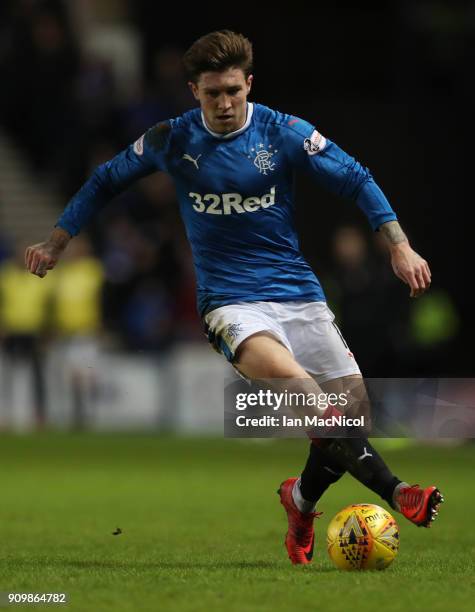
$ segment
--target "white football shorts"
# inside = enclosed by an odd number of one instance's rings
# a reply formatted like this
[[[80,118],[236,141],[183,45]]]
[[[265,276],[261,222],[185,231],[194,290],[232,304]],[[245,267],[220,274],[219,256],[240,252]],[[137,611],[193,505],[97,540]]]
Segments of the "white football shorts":
[[[361,374],[358,364],[334,321],[334,315],[325,302],[302,302],[298,301],[282,302],[259,301],[261,302],[240,302],[218,308],[208,313],[204,318],[205,328],[209,341],[215,350],[224,355],[231,364],[234,360],[237,348],[248,337],[256,333],[264,331],[271,333],[289,350],[299,364],[320,383],[349,375]]]

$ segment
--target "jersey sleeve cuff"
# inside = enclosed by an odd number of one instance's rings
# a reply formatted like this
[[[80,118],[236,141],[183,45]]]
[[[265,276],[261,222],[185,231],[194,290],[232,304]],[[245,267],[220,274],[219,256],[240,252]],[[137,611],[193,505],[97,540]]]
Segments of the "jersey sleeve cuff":
[[[60,219],[54,226],[55,228],[59,228],[63,229],[68,232],[71,236],[72,237],[78,235],[80,230],[75,226],[70,223],[64,221]]]
[[[386,212],[377,215],[370,220],[371,226],[374,231],[379,231],[380,226],[385,223],[392,221],[398,221],[396,214],[393,212]]]

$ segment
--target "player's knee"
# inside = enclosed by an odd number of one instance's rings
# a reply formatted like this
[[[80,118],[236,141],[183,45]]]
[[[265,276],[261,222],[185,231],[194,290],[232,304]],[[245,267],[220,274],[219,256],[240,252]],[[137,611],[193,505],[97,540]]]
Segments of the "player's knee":
[[[370,435],[371,427],[371,405],[363,377],[359,374],[353,374],[341,377],[322,383],[321,386],[324,392],[329,393],[343,394],[345,402],[343,406],[341,403],[339,407],[347,417],[360,419],[362,423],[361,435]]]

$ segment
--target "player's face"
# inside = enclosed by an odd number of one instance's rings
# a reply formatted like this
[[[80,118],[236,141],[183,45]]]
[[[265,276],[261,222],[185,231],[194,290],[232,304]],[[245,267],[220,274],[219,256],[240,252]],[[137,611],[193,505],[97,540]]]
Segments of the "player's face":
[[[189,85],[195,98],[199,102],[207,124],[209,128],[217,133],[225,134],[239,129],[246,122],[246,108],[247,96],[250,91],[253,77],[251,75],[246,79],[243,71],[239,68],[230,68],[222,72],[210,71],[201,73],[196,83],[190,82]]]

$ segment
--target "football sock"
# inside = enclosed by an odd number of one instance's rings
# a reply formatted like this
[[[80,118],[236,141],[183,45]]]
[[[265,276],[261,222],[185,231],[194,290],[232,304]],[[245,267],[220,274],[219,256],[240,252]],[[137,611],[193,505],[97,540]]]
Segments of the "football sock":
[[[334,461],[332,457],[321,448],[315,444],[311,444],[308,458],[300,479],[296,483],[294,487],[294,501],[301,512],[309,512],[313,511],[315,504],[330,485],[339,480],[345,471],[341,466]]]
[[[301,490],[301,480],[299,477],[294,484],[292,491],[292,497],[295,504],[298,509],[303,513],[309,513],[315,511],[316,502],[309,501],[305,499],[302,495]]]
[[[323,448],[324,452],[334,460],[334,464],[341,470],[346,470],[360,482],[383,498],[391,507],[395,507],[393,497],[396,488],[402,481],[394,476],[379,454],[366,438],[335,438],[333,439],[321,439],[316,441],[317,445]]]
[[[396,510],[400,512],[400,506],[398,501],[398,497],[400,489],[405,487],[409,487],[408,483],[404,482],[400,482],[394,489],[393,493],[392,494],[392,502],[391,506]]]

